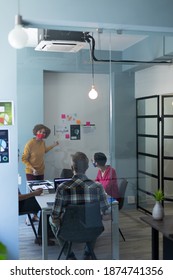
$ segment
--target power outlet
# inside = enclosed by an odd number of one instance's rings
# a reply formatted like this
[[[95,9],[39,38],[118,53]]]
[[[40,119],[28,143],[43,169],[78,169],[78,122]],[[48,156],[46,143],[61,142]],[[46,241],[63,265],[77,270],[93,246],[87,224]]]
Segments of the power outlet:
[[[128,196],[127,198],[128,204],[135,204],[135,196]]]

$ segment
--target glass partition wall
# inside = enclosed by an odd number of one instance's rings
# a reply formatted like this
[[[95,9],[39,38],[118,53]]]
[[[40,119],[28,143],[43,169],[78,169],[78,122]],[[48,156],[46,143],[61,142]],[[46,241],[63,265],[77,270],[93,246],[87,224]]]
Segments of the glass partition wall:
[[[95,54],[96,59],[92,68],[92,64],[90,47],[87,43],[84,48],[78,52],[74,53],[64,52],[39,52],[32,48],[26,48],[18,52],[18,102],[19,144],[20,153],[22,153],[25,143],[33,137],[32,130],[35,124],[39,123],[43,123],[51,129],[51,134],[46,140],[47,146],[58,139],[59,145],[45,155],[45,179],[52,181],[56,177],[60,177],[63,168],[67,169],[71,168],[71,155],[78,151],[84,152],[89,157],[89,167],[86,174],[90,179],[95,180],[98,172],[98,168],[93,166],[92,162],[95,152],[103,152],[107,158],[106,164],[112,166],[116,171],[118,186],[125,177],[128,181],[128,186],[125,197],[124,203],[126,207],[135,207],[136,183],[136,166],[135,159],[136,155],[135,140],[136,134],[135,122],[134,73],[129,74],[128,71],[123,71],[123,63],[116,63],[115,60],[121,61],[122,57],[121,52],[112,51],[115,33],[111,31],[106,31],[106,38],[103,49],[102,33],[90,34],[97,39]],[[113,215],[111,211],[110,219],[105,222],[105,229],[96,246],[96,252],[98,259],[107,259],[118,258],[119,251],[119,241],[122,237],[119,233],[113,234]],[[98,98],[92,101],[88,95],[93,83],[92,69],[94,70],[94,85],[98,93]],[[20,187],[24,192],[26,189],[26,182],[23,163],[20,160],[19,165],[20,173],[22,177],[22,184]],[[127,193],[132,197],[132,201],[128,203]],[[51,259],[58,257],[51,253]],[[116,221],[118,228],[118,216]]]
[[[154,202],[153,193],[159,188],[160,184],[160,138],[159,109],[159,96],[154,96],[146,98],[141,98],[137,99],[136,103],[137,117],[137,187],[138,185],[137,194],[137,207],[147,212],[151,213]]]
[[[172,172],[173,164],[173,151],[172,153],[173,135],[173,96],[171,95],[164,95],[161,100],[162,108],[162,135],[161,139],[162,147],[161,174],[162,174],[161,187],[163,189],[165,197],[164,205],[165,213],[170,213],[170,210],[172,213],[173,197],[173,186],[172,188],[173,178]]]
[[[160,188],[164,193],[165,198],[163,202],[165,213],[169,213],[170,208],[172,212],[173,193],[172,184],[173,179],[172,174],[172,163],[173,159],[172,150],[172,141],[173,137],[172,132],[172,120],[173,116],[172,111],[172,95],[155,96],[142,98],[137,99],[136,103],[137,113],[137,200],[137,207],[151,214],[154,203],[153,193]]]

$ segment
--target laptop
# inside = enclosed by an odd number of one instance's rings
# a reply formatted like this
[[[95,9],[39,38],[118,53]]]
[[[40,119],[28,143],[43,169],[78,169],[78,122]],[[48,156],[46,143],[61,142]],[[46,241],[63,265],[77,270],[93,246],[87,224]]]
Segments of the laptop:
[[[60,184],[64,182],[69,181],[72,179],[70,178],[54,178],[54,184],[55,192],[56,190]]]

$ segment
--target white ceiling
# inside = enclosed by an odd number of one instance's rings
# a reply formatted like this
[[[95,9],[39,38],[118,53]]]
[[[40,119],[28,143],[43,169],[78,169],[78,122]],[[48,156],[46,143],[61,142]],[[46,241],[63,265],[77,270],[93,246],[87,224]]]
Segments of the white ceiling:
[[[91,36],[93,36],[95,40],[95,49],[102,50],[122,51],[123,51],[128,48],[142,40],[146,38],[148,36],[136,35],[122,34],[118,34],[100,33],[102,34],[96,33]]]

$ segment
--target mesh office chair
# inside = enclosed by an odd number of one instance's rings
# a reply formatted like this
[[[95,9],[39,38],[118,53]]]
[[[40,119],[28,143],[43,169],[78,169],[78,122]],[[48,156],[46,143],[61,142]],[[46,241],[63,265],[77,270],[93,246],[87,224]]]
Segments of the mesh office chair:
[[[97,258],[91,245],[92,241],[97,239],[97,238],[104,230],[104,228],[100,211],[100,206],[99,201],[95,203],[90,203],[83,205],[69,205],[66,209],[58,236],[64,240],[64,245],[63,245],[59,254],[58,258],[59,260],[66,246],[68,246],[66,258],[67,260],[71,251],[72,243],[85,243],[88,247],[88,248],[93,260]]]
[[[72,170],[70,169],[62,169],[60,176],[62,178],[72,178],[73,174]]]
[[[125,195],[126,190],[128,182],[124,177],[120,183],[118,188],[119,190],[119,196],[120,194],[119,203],[119,210],[121,210],[123,208]],[[119,227],[119,231],[124,241],[125,241],[125,238],[120,228]]]

